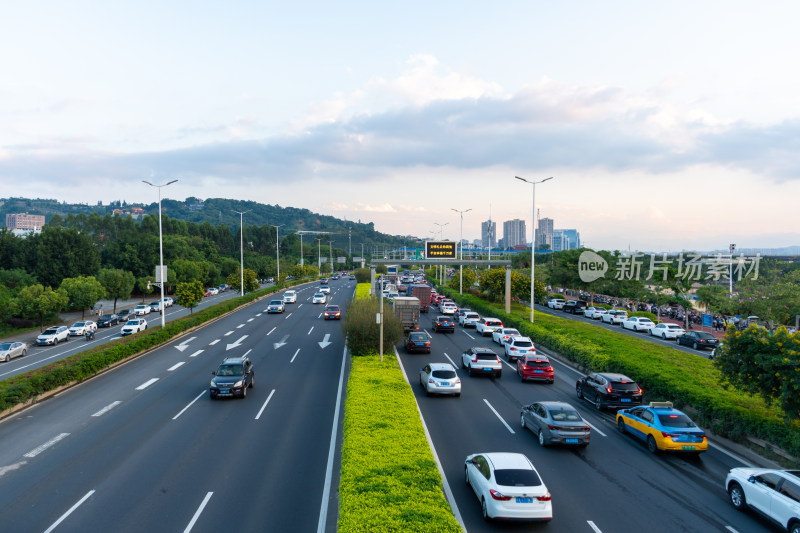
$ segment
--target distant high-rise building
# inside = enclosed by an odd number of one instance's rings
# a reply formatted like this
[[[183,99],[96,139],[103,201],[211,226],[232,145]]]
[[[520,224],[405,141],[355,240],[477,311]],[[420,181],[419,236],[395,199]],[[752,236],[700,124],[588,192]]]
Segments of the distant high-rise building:
[[[6,227],[11,230],[29,230],[40,231],[45,224],[45,216],[41,215],[33,215],[25,213],[10,213],[6,215]]]
[[[578,231],[575,229],[555,229],[553,232],[553,244],[552,249],[554,252],[567,250],[578,249],[580,248],[580,239]]]
[[[503,247],[509,249],[522,245],[523,246],[527,244],[526,235],[526,225],[524,220],[518,219],[503,222]]]
[[[535,231],[535,244],[537,248],[541,247],[543,245],[548,245],[552,251],[554,249],[553,242],[554,221],[550,218],[541,218],[538,222],[538,227]]]
[[[496,226],[496,222],[489,220],[481,223],[481,248],[495,248],[497,245]]]

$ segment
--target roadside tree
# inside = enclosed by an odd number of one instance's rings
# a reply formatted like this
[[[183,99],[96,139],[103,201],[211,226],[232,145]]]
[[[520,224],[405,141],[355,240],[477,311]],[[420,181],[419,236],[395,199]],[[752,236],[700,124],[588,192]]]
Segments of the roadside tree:
[[[69,302],[69,297],[64,289],[53,290],[51,287],[44,287],[40,284],[36,284],[21,289],[19,293],[10,303],[12,315],[30,319],[34,318],[38,319],[41,331],[43,327],[45,317],[51,317],[66,308]]]
[[[197,306],[203,299],[205,292],[202,283],[198,280],[195,281],[178,283],[175,294],[175,303],[189,309],[191,314],[193,312],[193,308]]]
[[[256,273],[252,270],[246,268],[244,271],[244,292],[247,293],[257,290],[260,286]],[[237,272],[232,273],[227,277],[226,282],[234,291],[241,291],[241,281],[242,275],[238,270]]]
[[[60,288],[64,290],[68,296],[70,306],[76,309],[80,309],[82,314],[82,319],[85,315],[85,310],[94,305],[105,295],[105,289],[101,283],[93,276],[81,276],[74,278],[65,278],[61,283]]]
[[[132,273],[119,269],[102,269],[98,274],[98,280],[104,288],[106,292],[106,296],[114,300],[113,312],[115,313],[118,299],[126,300],[130,298],[135,284],[135,279]]]

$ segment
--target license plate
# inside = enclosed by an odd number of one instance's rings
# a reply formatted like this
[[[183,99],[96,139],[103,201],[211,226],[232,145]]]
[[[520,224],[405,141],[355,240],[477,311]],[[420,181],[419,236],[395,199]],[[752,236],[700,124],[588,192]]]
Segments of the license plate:
[[[440,386],[447,387],[445,386],[450,386],[450,383],[446,382],[442,382],[441,384],[440,382]]]
[[[682,448],[684,450],[695,450],[695,446],[683,445]]]
[[[629,402],[627,403],[631,402],[631,399],[627,398],[623,398],[619,401],[624,402]]]
[[[565,439],[565,441],[566,444],[577,444],[579,443],[579,439],[573,438],[569,438]]]
[[[533,503],[533,498],[531,497],[516,497],[516,503]]]
[[[230,394],[230,389],[220,389],[219,394]]]
[[[534,370],[534,373],[543,373],[543,370]]]
[[[526,354],[527,352],[527,350],[519,350],[519,353],[522,354]]]
[[[484,371],[492,371],[492,369],[490,368],[483,368]]]
[[[424,343],[420,342],[418,342],[417,341],[416,346],[424,346]]]

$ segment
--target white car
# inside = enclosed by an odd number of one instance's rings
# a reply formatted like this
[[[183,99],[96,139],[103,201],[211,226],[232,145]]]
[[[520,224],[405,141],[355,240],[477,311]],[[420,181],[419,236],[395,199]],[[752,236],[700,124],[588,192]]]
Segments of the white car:
[[[496,318],[488,317],[484,317],[477,321],[476,326],[476,332],[484,336],[491,335],[495,329],[503,328],[502,321]]]
[[[296,303],[297,295],[296,291],[294,290],[287,290],[284,294],[283,299],[284,303]]]
[[[731,469],[726,477],[725,486],[732,504],[737,510],[743,511],[749,508],[754,510],[771,521],[782,529],[790,533],[800,533],[800,485],[800,479],[796,471],[741,467]]]
[[[459,324],[462,316],[467,313],[472,312],[474,312],[470,309],[466,308],[459,308],[457,313]]]
[[[326,294],[330,294],[330,289],[329,285],[321,285],[319,288],[319,292]]]
[[[496,329],[492,332],[492,340],[498,344],[503,345],[512,337],[521,335],[517,329],[511,328],[500,328]]]
[[[524,519],[536,521],[550,521],[553,517],[551,495],[532,463],[525,455],[517,453],[501,452],[473,454],[466,457],[465,464],[465,482],[472,488],[480,503],[484,520],[498,519]]]
[[[594,319],[600,319],[602,314],[606,309],[593,307],[589,307],[583,311],[584,317]]]
[[[91,321],[80,321],[73,324],[69,329],[69,335],[74,336],[85,335],[87,331],[97,332],[97,326],[95,322]]]
[[[168,308],[174,305],[174,301],[173,298],[169,297],[165,297],[164,300],[164,304],[166,308]]]
[[[675,339],[677,336],[685,334],[685,330],[677,324],[667,323],[661,323],[657,324],[649,330],[649,334],[664,339]]]
[[[132,314],[136,315],[137,316],[142,316],[150,313],[152,308],[148,305],[140,304],[142,305],[138,305],[133,309]]]
[[[564,299],[555,298],[548,301],[547,304],[548,307],[554,309],[563,309],[563,308],[565,304],[566,303]]]
[[[27,355],[28,344],[20,342],[5,342],[0,344],[0,361],[9,362],[12,358],[19,357],[23,357]]]
[[[441,309],[442,314],[447,315],[454,315],[457,313],[458,309],[457,305],[454,303],[448,303],[450,302],[442,304]]]
[[[474,328],[481,317],[478,313],[473,312],[469,312],[459,316],[459,324],[463,327],[470,327]]]
[[[124,336],[143,331],[147,329],[147,321],[143,318],[135,318],[127,321],[125,325],[121,329],[121,335]]]
[[[509,339],[504,345],[505,354],[509,362],[524,358],[525,355],[530,354],[535,354],[536,350],[532,341],[529,337],[515,336]]]
[[[273,313],[281,313],[285,312],[285,305],[283,300],[272,300],[267,307],[266,311],[268,314]]]
[[[69,329],[65,326],[52,326],[43,331],[36,339],[37,345],[47,345],[51,344],[55,345],[59,342],[66,341],[69,339]]]
[[[623,310],[610,310],[602,314],[601,318],[603,322],[611,324],[621,324],[623,320],[627,319],[627,311]]]
[[[622,322],[622,327],[625,329],[629,329],[635,331],[641,331],[650,332],[648,331],[656,325],[649,319],[650,318],[645,317],[626,317]]]
[[[461,381],[457,374],[456,370],[450,363],[431,363],[420,369],[420,384],[425,391],[426,395],[437,394],[451,394],[457,396],[461,396]]]
[[[218,295],[219,293],[219,289],[216,287],[210,287],[212,288],[208,288],[207,291],[209,294],[210,295]]]
[[[327,298],[326,294],[322,292],[318,292],[313,295],[312,299],[312,303],[315,304],[324,304],[327,302]]]

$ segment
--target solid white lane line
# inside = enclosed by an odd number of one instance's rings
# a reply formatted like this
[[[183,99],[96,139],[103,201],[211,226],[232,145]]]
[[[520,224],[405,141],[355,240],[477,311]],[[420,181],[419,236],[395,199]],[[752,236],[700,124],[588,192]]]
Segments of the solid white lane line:
[[[452,364],[454,368],[458,368],[458,365],[453,361],[449,355],[445,352],[444,355],[451,363]]]
[[[166,370],[170,371],[173,371],[186,363],[182,361],[177,363],[171,367]]]
[[[740,462],[747,467],[752,468],[756,468],[753,464],[741,457],[717,445],[712,442],[709,442],[709,446],[719,451]]]
[[[252,350],[253,349],[249,349],[249,350],[246,351],[248,352],[245,352],[244,356],[247,356]]]
[[[313,331],[314,327],[313,325],[308,332],[307,335],[311,335],[309,334]]]
[[[324,485],[321,503],[320,516],[318,522],[318,526],[317,533],[324,533],[326,529],[327,514],[330,495],[333,465],[334,463],[336,438],[340,415],[340,406],[342,399],[342,393],[345,380],[344,376],[347,358],[347,348],[346,344],[343,353],[335,410],[332,422],[332,429],[328,455]],[[395,357],[400,361],[399,355]]]
[[[50,533],[64,520],[81,505],[81,504],[95,493],[95,489],[92,489],[77,502],[55,522],[43,533]]]
[[[587,521],[588,525],[593,529],[595,533],[602,533],[602,531],[592,522],[594,521]]]
[[[180,416],[194,403],[207,392],[204,389],[200,394],[185,407],[177,414],[171,419],[173,420],[177,419]]]
[[[268,336],[273,332],[275,331],[276,327],[273,327],[266,335]]]
[[[464,334],[468,336],[470,339],[475,340],[475,337],[474,337],[468,333],[464,330],[462,330]]]
[[[184,533],[189,533],[192,529],[199,517],[202,512],[213,494],[213,490],[212,492],[208,492],[202,502],[184,531]]]
[[[205,350],[201,349],[188,356],[193,358],[202,353]]]
[[[159,378],[151,378],[151,379],[137,387],[136,386],[136,390],[143,390],[159,380]]]
[[[268,397],[259,411],[255,418],[255,420],[259,420],[260,417],[273,395],[275,391],[275,389],[273,389],[270,393]]]
[[[220,339],[215,339],[215,340],[209,343],[209,345],[213,345],[212,346],[220,342]]]
[[[505,421],[493,407],[488,401],[489,400],[483,399],[486,404],[509,431],[510,433],[515,434],[515,432]]]
[[[24,457],[32,458],[36,456],[66,437],[70,435],[69,433],[61,433],[55,437],[31,451],[25,454],[24,453]]]
[[[253,321],[254,319],[255,318],[251,318],[247,320],[248,323]]]
[[[228,336],[234,333],[234,331],[232,330],[224,334],[224,336]]]
[[[605,437],[607,437],[608,436],[584,418],[584,420],[591,428],[602,436]]]
[[[294,363],[293,362],[298,354],[300,350],[299,348],[298,348],[295,353],[293,357],[291,358],[290,363]]]
[[[236,329],[239,329],[245,326],[245,324],[240,324],[236,326]]]
[[[100,410],[90,416],[94,417],[98,417],[101,416],[115,407],[121,403],[121,401],[115,401]]]

